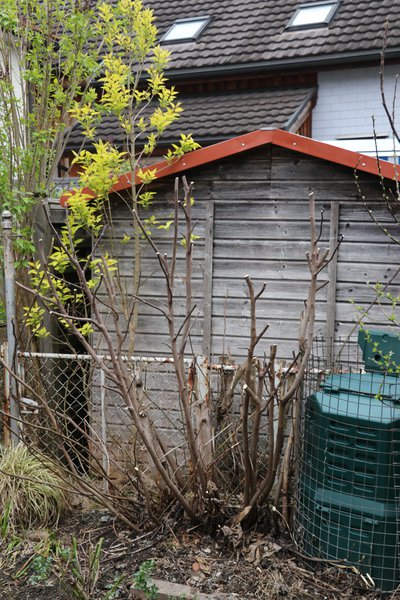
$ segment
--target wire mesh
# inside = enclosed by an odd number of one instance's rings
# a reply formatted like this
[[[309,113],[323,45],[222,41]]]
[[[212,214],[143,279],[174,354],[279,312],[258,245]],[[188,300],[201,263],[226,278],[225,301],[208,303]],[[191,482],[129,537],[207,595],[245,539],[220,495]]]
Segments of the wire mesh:
[[[211,388],[213,392],[213,416],[215,455],[215,464],[218,471],[219,486],[221,491],[228,490],[232,495],[240,494],[243,488],[244,474],[243,440],[244,418],[243,412],[245,389],[245,377],[238,378],[241,369],[241,365],[213,365],[211,380]],[[291,370],[285,361],[279,361],[272,381],[266,378],[258,401],[251,401],[246,426],[250,446],[257,449],[251,459],[259,482],[270,472],[276,445],[276,439],[282,432],[284,437],[283,446],[275,477],[276,483],[272,492],[282,491],[281,471],[282,461],[285,454],[288,440],[292,434],[294,403],[289,401],[286,407],[283,424],[279,424],[279,406],[280,400],[290,387],[296,374],[296,370]],[[257,381],[257,370],[254,366],[252,380]],[[229,390],[236,379],[236,385],[233,395]],[[235,491],[233,486],[234,481],[237,486]],[[283,431],[278,431],[281,426]]]
[[[79,471],[110,479],[121,479],[134,472],[139,464],[144,476],[155,478],[143,441],[134,427],[130,412],[120,393],[117,383],[104,375],[111,367],[108,358],[102,357],[103,369],[99,368],[99,362],[86,355],[24,353],[19,356],[19,388],[22,434],[26,442],[34,445],[47,454],[63,461],[69,457]],[[178,390],[176,376],[172,362],[164,358],[135,357],[124,360],[139,401],[141,422],[166,458],[172,457],[178,468],[190,465],[186,427]],[[220,492],[239,493],[243,485],[243,373],[228,401],[226,393],[239,369],[238,365],[206,365],[204,396],[209,396],[208,408],[211,427],[210,445],[220,484]],[[257,426],[256,404],[251,403],[248,421],[249,444],[256,446],[257,475],[263,478],[270,466],[271,438],[277,435],[278,394],[271,393],[270,382],[265,386],[261,399],[261,411],[258,431]],[[275,385],[282,395],[295,374],[287,372],[287,367],[282,363],[276,368]],[[288,404],[285,418],[286,436],[290,434],[292,422],[292,405]],[[192,360],[186,360],[187,382],[194,378]],[[194,407],[192,408],[194,430],[198,432]],[[238,482],[235,492],[233,481]]]
[[[172,364],[164,359],[154,360],[135,358],[129,358],[126,362],[127,369],[132,373],[131,384],[135,385],[138,401],[140,406],[139,413],[144,428],[149,430],[150,437],[159,440],[162,445],[164,453],[173,455],[179,464],[185,461],[187,449],[185,443],[184,428],[175,373]],[[118,465],[123,465],[123,469],[133,470],[136,465],[148,463],[146,450],[134,426],[128,408],[124,403],[115,385],[107,379],[101,382],[102,371],[96,369],[93,376],[93,389],[91,418],[93,431],[97,437],[105,442],[105,437],[110,460],[110,468],[113,476],[118,476]]]
[[[358,569],[365,582],[387,591],[395,590],[400,583],[399,554],[400,465],[400,381],[396,375],[385,373],[382,365],[373,371],[366,371],[354,345],[342,351],[340,361],[327,365],[323,340],[317,340],[304,383],[305,402],[302,423],[302,449],[300,461],[294,533],[305,554],[316,557],[339,560]]]
[[[47,454],[63,458],[63,449],[80,471],[89,471],[117,478],[129,470],[133,471],[146,454],[137,436],[128,407],[123,401],[117,385],[104,375],[111,366],[107,357],[102,357],[103,369],[99,367],[99,363],[86,355],[47,354],[43,353],[21,353],[18,360],[19,399],[23,438]],[[176,380],[171,363],[164,358],[138,358],[125,359],[126,369],[132,374],[131,383],[137,390],[143,421],[151,424],[164,445],[165,451],[179,456],[180,461],[184,460],[183,425]],[[187,361],[188,368],[191,361]]]
[[[65,355],[25,353],[18,356],[19,402],[21,421],[21,434],[25,442],[33,445],[48,455],[61,458],[64,447],[80,471],[87,469],[88,455],[87,437],[90,420],[91,400],[91,363],[89,357],[82,355]]]

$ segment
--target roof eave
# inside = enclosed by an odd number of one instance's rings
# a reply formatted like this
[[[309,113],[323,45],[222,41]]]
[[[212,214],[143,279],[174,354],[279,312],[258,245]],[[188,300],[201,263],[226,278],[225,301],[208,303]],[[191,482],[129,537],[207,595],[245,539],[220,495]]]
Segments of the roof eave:
[[[297,109],[290,117],[286,122],[282,129],[288,131],[296,133],[299,127],[304,121],[311,112],[312,108],[315,103],[317,95],[317,89],[314,89],[309,92],[304,100]]]
[[[165,75],[172,79],[181,79],[185,78],[194,79],[202,78],[214,75],[226,76],[239,74],[245,72],[246,74],[271,72],[284,69],[289,70],[292,68],[300,69],[324,67],[329,67],[337,65],[360,63],[375,61],[380,61],[381,57],[381,49],[372,50],[332,54],[324,56],[314,56],[273,60],[259,61],[252,63],[241,63],[220,65],[201,67],[194,67],[175,69],[171,68],[166,70]],[[395,59],[400,59],[400,47],[386,50],[385,55],[386,60]]]

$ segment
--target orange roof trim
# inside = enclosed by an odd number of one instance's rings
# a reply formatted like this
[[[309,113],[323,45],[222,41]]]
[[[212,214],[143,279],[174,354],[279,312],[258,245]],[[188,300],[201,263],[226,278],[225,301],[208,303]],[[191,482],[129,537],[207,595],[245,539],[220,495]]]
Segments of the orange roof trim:
[[[391,179],[400,179],[400,167],[391,163],[341,148],[292,133],[277,129],[275,130],[258,130],[194,151],[171,163],[165,160],[155,163],[143,170],[155,170],[158,178],[174,175],[224,158],[268,144],[272,144],[307,155],[361,171]],[[123,191],[132,185],[132,173],[127,173],[120,176],[117,183],[110,189],[110,193]],[[67,203],[72,193],[67,192],[62,196],[60,201],[63,206]],[[94,197],[93,191],[85,188],[85,193]],[[141,182],[135,175],[135,184]]]

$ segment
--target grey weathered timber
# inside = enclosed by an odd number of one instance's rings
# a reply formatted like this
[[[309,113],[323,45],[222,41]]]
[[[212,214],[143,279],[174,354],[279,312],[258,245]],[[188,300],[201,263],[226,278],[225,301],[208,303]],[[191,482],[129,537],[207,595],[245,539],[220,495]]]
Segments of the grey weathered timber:
[[[268,355],[271,344],[277,344],[277,359],[288,362],[297,351],[300,317],[307,294],[310,277],[306,257],[310,242],[309,193],[314,192],[317,218],[322,209],[324,216],[319,243],[321,250],[330,249],[331,253],[342,235],[344,239],[328,268],[320,276],[320,282],[330,281],[317,295],[315,335],[333,338],[336,357],[341,338],[349,338],[349,349],[355,356],[357,323],[361,313],[367,327],[387,328],[388,321],[381,307],[373,304],[376,297],[374,286],[379,281],[390,293],[398,294],[400,282],[400,250],[373,222],[360,197],[352,169],[290,151],[268,146],[208,164],[187,172],[187,179],[194,182],[193,194],[195,199],[193,210],[194,233],[201,237],[194,243],[193,290],[195,307],[187,353],[203,354],[212,362],[219,362],[221,355],[228,355],[239,364],[247,355],[250,327],[248,292],[245,276],[251,275],[256,292],[267,281],[266,291],[258,303],[257,325],[260,330],[267,322],[270,326],[255,350],[258,356]],[[148,244],[144,244],[142,251],[142,273],[140,294],[154,306],[141,303],[136,340],[136,352],[143,356],[170,356],[170,340],[166,319],[157,308],[166,308],[167,298],[164,277],[156,256]],[[143,381],[150,402],[147,408],[170,451],[180,458],[185,451],[181,443],[182,422],[176,380],[171,370],[154,368],[146,371]],[[133,222],[124,202],[111,197],[113,229],[103,235],[103,248],[119,256],[121,288],[132,294],[133,253],[131,247],[122,243],[125,234],[133,235]],[[133,431],[132,424],[120,398],[109,389],[105,397],[108,442],[111,454],[120,446],[131,462]],[[380,181],[371,175],[360,174],[359,184],[368,204],[378,220],[394,234],[398,229],[383,203]],[[177,253],[174,312],[178,329],[185,319],[185,249],[179,245]],[[157,181],[152,187],[159,194],[151,210],[160,222],[171,219],[174,177]],[[152,236],[161,253],[171,256],[170,232],[155,229]],[[101,405],[93,405],[92,425],[101,433],[102,414]],[[122,328],[126,319],[122,300],[117,293]],[[99,291],[100,308],[106,306],[104,291]],[[111,318],[108,323],[111,335],[116,336]],[[199,411],[197,422],[203,419]]]
[[[338,237],[339,226],[340,202],[331,202],[329,239],[330,261],[328,267],[327,307],[326,312],[326,330],[325,334],[326,344],[326,355],[328,364],[332,363],[332,352],[335,328],[336,310],[336,293],[337,277],[338,245],[339,242]]]
[[[319,246],[333,250],[340,235],[345,238],[327,271],[321,274],[321,281],[330,280],[329,286],[318,293],[316,333],[330,336],[347,335],[357,321],[357,310],[350,300],[366,308],[374,299],[373,286],[378,280],[385,284],[391,281],[390,290],[396,290],[400,280],[395,274],[399,264],[400,252],[372,221],[359,196],[352,169],[283,149],[267,146],[193,169],[185,174],[194,184],[195,204],[193,208],[196,235],[200,236],[194,247],[193,285],[196,317],[191,333],[191,344],[194,350],[209,355],[213,361],[225,350],[238,360],[245,356],[249,325],[249,310],[245,274],[252,276],[256,289],[266,280],[267,288],[259,306],[259,325],[269,321],[270,326],[257,351],[261,354],[273,343],[278,343],[278,357],[290,358],[296,349],[300,313],[306,296],[309,277],[305,254],[309,246],[309,219],[308,194],[314,191],[317,214],[324,209],[324,222]],[[169,354],[169,340],[164,317],[154,309],[142,304],[138,328],[137,351],[142,354]],[[132,233],[132,222],[122,202],[111,199],[115,230],[104,236],[105,248],[113,244],[111,238],[115,235],[122,277],[128,293],[131,289],[132,254],[130,248],[120,243],[125,233]],[[165,306],[166,298],[161,269],[151,249],[144,246],[141,294],[159,306]],[[396,228],[382,201],[380,182],[373,175],[360,174],[359,185],[376,217],[394,233]],[[153,185],[158,195],[152,210],[161,221],[169,218],[173,193],[173,178],[166,178]],[[178,323],[185,317],[185,292],[184,249],[178,248],[176,295],[176,312]],[[155,231],[154,238],[162,252],[171,253],[167,232]],[[368,313],[367,323],[386,327],[384,315],[375,308]]]
[[[205,230],[204,270],[203,289],[204,294],[203,299],[203,333],[202,354],[208,357],[211,355],[212,339],[212,310],[213,290],[212,286],[213,282],[213,269],[214,261],[213,257],[214,237],[214,203],[211,199],[207,204]]]

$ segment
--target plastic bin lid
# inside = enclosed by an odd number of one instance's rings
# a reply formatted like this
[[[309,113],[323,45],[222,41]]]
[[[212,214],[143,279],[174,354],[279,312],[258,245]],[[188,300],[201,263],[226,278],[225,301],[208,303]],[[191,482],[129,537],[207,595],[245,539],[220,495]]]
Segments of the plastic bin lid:
[[[400,379],[394,376],[390,376],[378,373],[347,373],[345,374],[337,374],[328,376],[322,385],[322,389],[331,393],[347,392],[357,395],[370,396],[384,400],[400,401]]]

